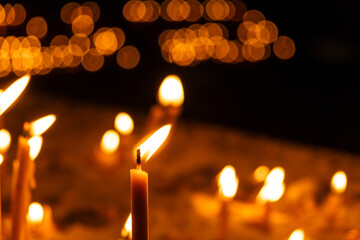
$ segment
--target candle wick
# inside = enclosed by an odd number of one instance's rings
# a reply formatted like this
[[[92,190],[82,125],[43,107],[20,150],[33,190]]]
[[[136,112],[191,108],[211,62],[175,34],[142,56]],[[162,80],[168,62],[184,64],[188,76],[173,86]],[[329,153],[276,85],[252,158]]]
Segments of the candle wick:
[[[137,169],[141,169],[141,153],[140,148],[137,148],[137,158],[136,156]]]

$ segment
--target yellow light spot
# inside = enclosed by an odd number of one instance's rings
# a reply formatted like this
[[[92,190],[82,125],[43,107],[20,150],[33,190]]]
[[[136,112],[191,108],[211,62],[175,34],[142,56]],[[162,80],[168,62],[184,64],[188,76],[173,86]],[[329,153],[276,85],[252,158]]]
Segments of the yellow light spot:
[[[124,238],[132,239],[132,220],[131,213],[130,213],[125,223],[121,233],[121,236]]]
[[[95,46],[99,53],[106,55],[110,55],[114,53],[116,50],[118,45],[117,38],[115,34],[112,29],[106,28],[100,28],[94,35],[94,42]]]
[[[91,48],[83,57],[82,61],[82,65],[86,70],[91,72],[99,70],[104,64],[104,56],[95,49],[93,48]]]
[[[128,135],[132,133],[134,128],[134,124],[132,119],[130,115],[124,112],[118,113],[115,119],[115,124],[114,124],[116,129],[119,133],[124,135]]]
[[[346,190],[347,184],[347,177],[344,171],[337,171],[333,176],[331,180],[331,187],[332,191],[336,192],[337,193],[342,193]]]
[[[48,28],[47,24],[44,18],[42,17],[34,17],[28,21],[26,28],[26,31],[28,35],[33,35],[41,39],[43,37],[46,35]]]
[[[138,148],[140,148],[141,154],[141,161],[143,162],[147,162],[150,158],[160,147],[164,142],[169,134],[171,128],[171,124],[166,124],[168,125],[163,126],[143,142]]]
[[[254,171],[253,176],[256,182],[263,182],[266,178],[269,172],[269,168],[266,166],[260,166]]]
[[[273,22],[266,20],[264,20],[255,25],[257,26],[256,27],[255,31],[257,39],[264,43],[264,44],[268,44],[273,42],[277,39],[278,35],[278,30],[276,26]]]
[[[280,167],[276,167],[271,170],[266,179],[263,187],[258,194],[256,199],[257,201],[262,203],[270,201],[271,202],[275,202],[279,200],[282,197],[285,190],[285,184],[283,183],[285,175],[285,173],[284,169]]]
[[[34,161],[40,152],[42,146],[43,140],[44,139],[40,136],[32,136],[28,141],[29,146],[30,144],[30,153],[29,151],[30,159]]]
[[[304,240],[304,231],[301,229],[297,229],[293,231],[290,236],[288,240]]]
[[[0,152],[6,152],[8,149],[10,145],[11,141],[11,136],[9,132],[5,129],[1,129],[0,132]]]
[[[137,66],[140,61],[140,53],[136,47],[132,46],[125,46],[118,51],[117,56],[117,62],[119,66],[125,69],[131,69]]]
[[[171,106],[178,107],[182,105],[184,101],[184,94],[183,87],[181,81],[179,77],[175,75],[168,75],[163,81],[160,86],[158,93],[158,99],[161,105],[164,106]]]
[[[4,158],[3,154],[0,153],[0,166],[1,166],[4,160]]]
[[[230,165],[227,165],[221,172],[218,180],[219,192],[220,195],[226,198],[233,198],[236,194],[238,187],[239,179],[238,181],[234,167]]]
[[[42,222],[43,220],[44,215],[44,211],[42,206],[40,203],[34,202],[30,204],[27,215],[27,221],[30,223],[34,224],[38,224]]]
[[[286,36],[281,36],[277,38],[277,39],[273,44],[273,50],[275,54],[278,58],[286,60],[287,59],[289,59],[294,56],[295,52],[295,45],[292,39]]]
[[[101,141],[100,147],[103,152],[107,154],[111,154],[115,152],[117,150],[120,143],[120,139],[119,135],[116,131],[112,130],[109,130],[104,133],[104,134]]]
[[[53,114],[51,114],[36,120],[30,123],[29,133],[33,136],[37,136],[41,135],[55,122],[56,118],[57,117]]]

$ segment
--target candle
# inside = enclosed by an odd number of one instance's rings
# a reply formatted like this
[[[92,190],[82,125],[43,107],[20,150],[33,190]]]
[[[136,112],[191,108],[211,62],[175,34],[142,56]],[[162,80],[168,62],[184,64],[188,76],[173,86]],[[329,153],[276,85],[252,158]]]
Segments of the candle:
[[[181,81],[179,77],[175,75],[169,75],[164,79],[159,88],[157,99],[159,104],[157,104],[151,107],[148,121],[147,122],[147,128],[149,132],[155,129],[162,124],[166,123],[170,123],[174,124],[176,120],[182,111],[182,105],[184,101],[184,94],[183,87]]]
[[[301,229],[297,229],[293,231],[289,237],[288,240],[304,240],[305,236],[304,231]]]
[[[56,229],[53,220],[51,208],[47,205],[42,206],[40,203],[34,202],[29,205],[29,207],[27,215],[27,223],[28,223],[31,234],[39,236],[48,236],[52,234]]]
[[[130,169],[131,195],[131,203],[132,225],[132,238],[135,240],[149,240],[149,213],[148,190],[148,173],[141,169],[141,164],[149,160],[149,159],[162,144],[165,140],[170,132],[171,126],[169,123],[168,125],[164,126],[157,131],[151,136],[143,143],[137,149],[136,165],[136,169]]]
[[[116,117],[114,123],[115,129],[119,132],[121,141],[120,142],[120,149],[121,161],[123,162],[126,160],[131,159],[132,155],[133,142],[132,133],[134,129],[134,123],[130,115],[124,112],[120,112]]]
[[[234,167],[230,165],[228,165],[221,171],[218,182],[219,188],[219,194],[221,201],[221,208],[219,213],[220,227],[220,235],[219,239],[223,239],[223,240],[227,238],[228,232],[229,217],[228,206],[230,202],[234,197],[236,194],[238,187],[239,179],[238,181]]]
[[[120,137],[118,133],[114,130],[107,130],[103,135],[101,140],[100,143],[100,147],[95,148],[95,154],[97,162],[102,166],[112,167],[118,163],[119,161],[117,151],[119,147],[120,141]]]
[[[265,207],[264,208],[263,214],[260,218],[258,223],[264,230],[268,230],[270,222],[271,208],[271,203],[279,200],[283,196],[285,189],[284,179],[285,177],[285,170],[281,167],[276,167],[271,170],[266,179],[264,185],[258,194],[256,200],[260,205]]]

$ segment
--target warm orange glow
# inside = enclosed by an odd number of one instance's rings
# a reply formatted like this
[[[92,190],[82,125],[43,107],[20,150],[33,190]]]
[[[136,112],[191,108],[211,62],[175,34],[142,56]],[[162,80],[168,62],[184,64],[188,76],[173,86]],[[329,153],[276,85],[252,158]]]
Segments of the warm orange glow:
[[[181,81],[179,77],[175,75],[170,75],[165,78],[160,86],[158,93],[158,99],[161,105],[166,106],[171,106],[178,107],[182,105],[184,101],[184,94],[183,87]]]
[[[25,76],[17,80],[0,95],[0,116],[4,113],[7,108],[14,102],[23,91],[27,85],[30,79],[30,77],[29,75],[25,75]]]
[[[286,36],[279,36],[273,44],[273,50],[275,54],[278,58],[286,60],[287,59],[289,59],[294,56],[295,52],[295,45],[292,39]]]
[[[290,236],[288,240],[304,240],[304,231],[301,229],[297,229],[293,231]]]
[[[3,163],[4,159],[3,153],[2,155],[0,152],[0,167],[2,163]]]
[[[266,166],[260,166],[254,171],[253,176],[256,182],[263,182],[266,178],[269,172],[269,168]]]
[[[262,188],[257,196],[256,200],[259,202],[264,203],[269,201],[271,202],[275,202],[279,200],[283,195],[285,190],[285,185],[283,181],[284,181],[285,173],[284,169],[281,167],[276,167],[271,170],[266,179],[263,188]]]
[[[53,114],[51,114],[34,121],[30,123],[30,127],[29,131],[30,135],[34,136],[38,136],[42,134],[55,122],[56,118],[57,117]]]
[[[243,16],[243,21],[250,21],[256,23],[260,22],[261,21],[265,20],[265,16],[260,11],[256,10],[250,10],[246,12],[245,12]]]
[[[347,184],[347,177],[344,171],[337,171],[333,176],[331,180],[331,188],[333,192],[338,193],[342,193],[346,190]]]
[[[119,135],[116,131],[112,130],[109,130],[105,132],[102,138],[100,145],[101,150],[105,153],[107,154],[111,154],[115,152],[118,148],[120,143],[120,139]]]
[[[132,133],[134,128],[134,123],[130,115],[124,112],[118,113],[115,119],[115,127],[118,132],[119,130],[119,133],[124,135],[128,135]]]
[[[71,24],[72,22],[72,21],[71,17],[74,10],[80,6],[80,4],[75,2],[70,2],[66,4],[62,7],[60,14],[61,19],[64,23]]]
[[[124,238],[132,239],[132,220],[131,213],[130,213],[125,223],[121,233],[121,236]]]
[[[83,34],[79,34],[77,35],[73,35],[70,39],[68,44],[69,48],[69,49],[73,55],[81,57],[82,56],[90,49],[90,44],[91,46],[90,40],[88,37]]]
[[[14,4],[13,8],[15,12],[15,17],[11,25],[15,26],[19,25],[24,22],[24,21],[26,17],[26,11],[23,5],[18,3]],[[1,23],[1,17],[0,18],[0,25]],[[1,12],[1,8],[0,11]],[[0,14],[1,16],[1,13]]]
[[[84,56],[83,55],[82,61],[81,63],[85,70],[92,72],[99,70],[104,64],[104,56],[100,53],[99,53],[97,49],[93,48],[92,47],[89,51],[88,50]]]
[[[5,129],[1,129],[0,132],[0,152],[6,152],[8,149],[10,145],[11,141],[11,136],[9,132]]]
[[[45,36],[47,32],[48,28],[46,21],[43,17],[34,17],[28,21],[26,28],[26,31],[28,35],[33,35],[39,38],[41,38]]]
[[[155,152],[163,143],[166,139],[169,134],[171,128],[171,124],[166,124],[168,125],[163,126],[147,139],[139,146],[141,153],[141,160],[144,162],[148,161],[149,159]]]
[[[74,34],[83,34],[87,36],[92,32],[94,28],[94,24],[93,20],[90,16],[86,15],[78,15],[80,16],[76,17],[72,23],[72,30]]]
[[[224,197],[229,199],[233,198],[236,194],[238,187],[239,179],[238,181],[234,167],[230,165],[227,165],[221,172],[218,181],[219,191],[220,195]]]
[[[32,136],[28,141],[30,148],[30,153],[29,151],[30,158],[31,160],[35,160],[40,152],[42,146],[43,140],[44,139],[40,136]]]
[[[43,221],[44,215],[44,210],[41,204],[36,202],[34,202],[30,204],[27,215],[27,222],[31,223],[32,224],[39,224]]]
[[[117,56],[117,62],[119,66],[125,69],[131,69],[135,67],[139,64],[140,60],[140,53],[136,47],[132,46],[125,46],[118,51]]]

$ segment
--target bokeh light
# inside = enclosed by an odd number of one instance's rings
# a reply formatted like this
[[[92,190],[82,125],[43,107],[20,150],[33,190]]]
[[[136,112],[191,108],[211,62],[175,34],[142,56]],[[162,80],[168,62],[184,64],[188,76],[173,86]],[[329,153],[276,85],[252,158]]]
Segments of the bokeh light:
[[[83,34],[87,36],[90,34],[91,34],[94,29],[94,24],[93,20],[90,16],[86,15],[80,15],[76,17],[72,23],[72,30],[74,34]]]
[[[83,56],[82,61],[82,65],[86,70],[91,72],[99,70],[104,64],[104,56],[100,53],[94,48],[92,48]]]
[[[47,32],[48,28],[47,24],[44,18],[42,17],[32,17],[27,24],[26,29],[27,34],[29,35],[33,35],[39,38],[41,38],[45,36]]]
[[[137,66],[140,61],[140,53],[136,47],[132,46],[125,46],[118,51],[117,56],[117,62],[119,66],[125,69],[131,69]]]
[[[275,54],[278,58],[286,60],[287,59],[289,59],[293,57],[295,53],[295,45],[293,41],[290,37],[285,36],[281,36],[277,38],[277,39],[273,44],[273,50]]]

